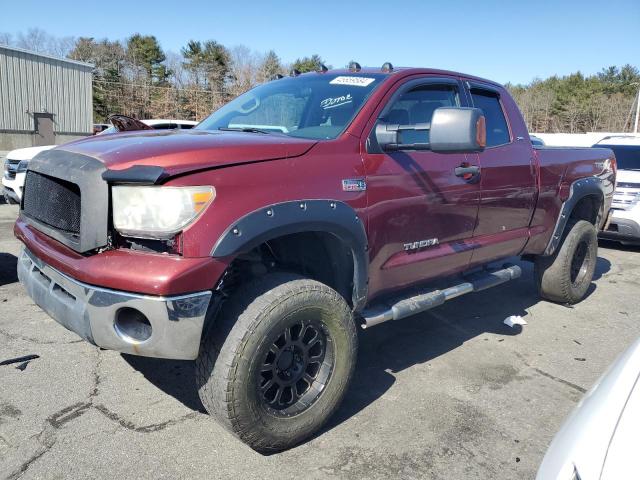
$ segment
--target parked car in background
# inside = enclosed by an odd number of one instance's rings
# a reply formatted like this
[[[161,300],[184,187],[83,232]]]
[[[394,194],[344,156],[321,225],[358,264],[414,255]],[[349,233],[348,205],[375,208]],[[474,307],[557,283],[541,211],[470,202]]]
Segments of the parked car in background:
[[[537,146],[545,146],[545,141],[540,138],[534,135],[530,135],[531,142],[534,147]]]
[[[47,146],[31,147],[13,150],[8,153],[6,158],[2,180],[3,194],[6,202],[15,204],[20,203],[25,180],[25,174],[30,160],[37,154],[43,151],[56,147],[56,145],[49,145]],[[184,130],[193,128],[199,122],[186,120],[166,119],[150,119],[138,121],[155,130],[174,129]],[[98,135],[107,134],[118,133],[119,129],[112,125],[105,125],[108,127],[97,133]]]
[[[542,462],[537,475],[537,480],[617,480],[638,478],[637,454],[640,443],[640,356],[640,338],[625,352],[616,361],[584,397],[562,427],[553,440]]]
[[[617,183],[611,208],[609,221],[605,228],[600,234],[601,238],[619,241],[625,244],[640,244],[640,136],[629,135],[607,137],[592,146],[600,148],[608,148],[614,151],[618,167]]]
[[[176,130],[174,129],[186,130],[191,129],[199,123],[195,121],[169,119],[147,119],[143,120],[135,120],[144,124],[145,124],[155,130]],[[118,127],[112,125],[99,134],[108,134],[117,133],[121,131]],[[117,117],[125,117],[120,115]]]
[[[56,145],[50,145],[48,146],[29,147],[14,150],[9,152],[6,157],[2,179],[3,195],[6,202],[12,204],[16,204],[20,203],[25,180],[25,173],[27,169],[28,163],[34,156],[43,151],[51,149]]]
[[[110,124],[102,123],[98,123],[93,125],[93,134],[95,135],[102,132],[111,126]]]

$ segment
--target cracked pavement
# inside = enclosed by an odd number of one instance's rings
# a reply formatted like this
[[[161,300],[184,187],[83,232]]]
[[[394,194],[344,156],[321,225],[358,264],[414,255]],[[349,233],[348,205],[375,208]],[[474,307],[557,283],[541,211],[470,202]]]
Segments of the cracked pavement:
[[[360,333],[360,350],[355,380],[342,407],[321,433],[303,445],[278,455],[260,456],[238,441],[207,416],[196,394],[191,362],[165,361],[131,356],[97,349],[57,324],[31,302],[17,282],[15,268],[19,245],[11,233],[17,207],[0,204],[0,361],[31,355],[40,357],[0,366],[0,479],[104,478],[298,478],[303,471],[305,478],[508,479],[533,478],[550,440],[574,405],[619,354],[640,334],[640,313],[636,307],[640,289],[640,249],[601,243],[596,277],[588,299],[572,308],[539,301],[533,283],[531,265],[523,263],[523,277],[503,287],[460,298],[430,312],[403,321],[384,324]],[[529,324],[512,330],[501,323],[508,315],[522,315]]]

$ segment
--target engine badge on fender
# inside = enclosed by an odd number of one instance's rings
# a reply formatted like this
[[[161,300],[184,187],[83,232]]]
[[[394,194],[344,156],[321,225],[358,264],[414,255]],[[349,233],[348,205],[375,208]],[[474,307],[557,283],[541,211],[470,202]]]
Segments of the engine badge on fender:
[[[350,192],[357,192],[366,190],[366,184],[365,180],[361,179],[342,179],[342,187],[343,191]]]

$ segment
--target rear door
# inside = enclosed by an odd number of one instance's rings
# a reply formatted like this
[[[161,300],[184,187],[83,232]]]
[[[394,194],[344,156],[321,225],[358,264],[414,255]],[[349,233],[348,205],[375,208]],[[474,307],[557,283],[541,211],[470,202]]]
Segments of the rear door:
[[[407,150],[388,152],[376,150],[377,143],[372,141],[375,130],[375,124],[369,134],[364,160],[369,205],[370,277],[370,293],[373,297],[379,292],[397,289],[435,277],[458,272],[467,268],[472,253],[465,241],[471,239],[476,222],[480,189],[479,184],[455,175],[455,168],[470,163],[468,156],[462,153],[437,153],[427,150]],[[403,125],[430,123],[434,109],[445,106],[467,106],[462,83],[456,78],[426,76],[421,78],[412,77],[390,93],[377,116],[379,121]],[[401,143],[429,143],[428,131],[403,131],[400,139]]]
[[[478,154],[478,162],[481,167],[480,182],[481,190],[477,224],[473,233],[474,241],[476,245],[471,262],[474,265],[517,254],[522,250],[529,237],[529,225],[535,206],[537,192],[536,183],[536,172],[532,148],[529,141],[523,137],[514,138],[504,103],[501,97],[501,90],[491,85],[477,82],[466,82],[467,91],[471,105],[482,110],[485,116],[487,133],[487,145],[484,151]]]

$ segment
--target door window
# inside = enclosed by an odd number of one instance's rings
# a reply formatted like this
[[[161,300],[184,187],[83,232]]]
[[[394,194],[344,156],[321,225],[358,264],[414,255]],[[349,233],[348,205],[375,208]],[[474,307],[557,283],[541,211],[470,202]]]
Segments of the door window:
[[[471,95],[474,107],[483,110],[486,124],[486,146],[489,147],[506,144],[510,142],[510,136],[508,127],[498,95],[494,93],[485,90],[471,89]]]
[[[392,124],[411,125],[426,123],[430,123],[434,112],[437,108],[444,107],[459,106],[460,102],[457,88],[453,85],[441,85],[428,84],[418,86],[402,94],[400,98],[396,101],[386,115],[385,121]],[[429,143],[429,130],[402,130],[399,134],[399,143]]]

